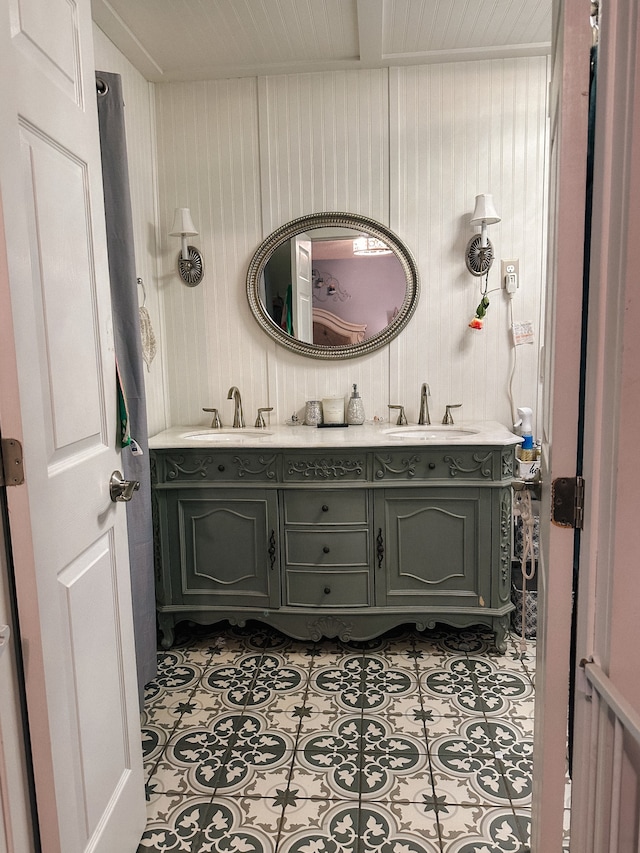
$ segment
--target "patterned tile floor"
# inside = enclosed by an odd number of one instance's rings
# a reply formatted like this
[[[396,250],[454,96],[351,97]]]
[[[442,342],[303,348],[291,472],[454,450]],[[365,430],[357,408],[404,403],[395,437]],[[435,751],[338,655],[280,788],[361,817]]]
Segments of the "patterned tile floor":
[[[200,853],[507,853],[527,850],[530,837],[535,645],[529,641],[523,654],[516,636],[503,656],[497,655],[487,630],[395,631],[379,639],[358,643],[297,641],[256,624],[246,628],[199,628],[179,638],[172,650],[159,653],[159,676],[148,688],[142,722],[149,819],[138,853],[161,851]]]

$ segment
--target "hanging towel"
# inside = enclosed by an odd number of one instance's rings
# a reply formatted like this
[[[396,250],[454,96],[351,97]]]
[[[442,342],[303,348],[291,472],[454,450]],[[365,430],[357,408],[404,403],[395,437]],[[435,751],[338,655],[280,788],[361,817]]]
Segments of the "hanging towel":
[[[142,347],[142,357],[146,365],[148,371],[157,351],[156,340],[149,313],[146,307],[146,292],[142,278],[138,277],[137,284],[142,288],[143,296],[143,301],[141,306],[139,306],[139,315],[140,331]]]
[[[147,308],[144,305],[139,307],[140,325],[140,329],[142,344],[142,356],[148,371],[157,351],[156,340],[149,313]]]

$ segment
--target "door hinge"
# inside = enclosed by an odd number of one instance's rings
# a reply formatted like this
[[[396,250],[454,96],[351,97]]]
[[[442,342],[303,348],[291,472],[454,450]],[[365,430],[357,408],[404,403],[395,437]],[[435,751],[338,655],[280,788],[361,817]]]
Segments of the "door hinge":
[[[557,478],[552,482],[551,499],[552,506],[551,513],[551,521],[558,526],[579,529],[583,528],[584,504],[584,493],[585,487],[583,478],[579,476],[571,478]]]
[[[17,439],[8,438],[6,439],[0,439],[0,486],[16,486],[24,483],[24,479],[23,456],[21,443]]]

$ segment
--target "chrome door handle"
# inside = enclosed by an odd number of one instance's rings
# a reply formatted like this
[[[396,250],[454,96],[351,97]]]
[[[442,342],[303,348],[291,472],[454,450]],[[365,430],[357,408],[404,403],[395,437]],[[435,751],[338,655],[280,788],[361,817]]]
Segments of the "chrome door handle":
[[[139,481],[133,480],[125,480],[120,472],[116,470],[111,475],[109,483],[109,488],[111,501],[116,502],[126,502],[130,501],[135,491],[139,489],[140,485]]]
[[[0,625],[0,657],[6,648],[9,642],[11,633],[9,625]]]

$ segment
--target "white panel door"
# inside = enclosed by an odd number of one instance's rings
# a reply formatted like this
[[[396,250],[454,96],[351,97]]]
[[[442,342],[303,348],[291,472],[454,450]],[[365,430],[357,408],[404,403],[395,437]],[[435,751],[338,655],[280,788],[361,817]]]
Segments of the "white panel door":
[[[291,247],[292,285],[293,290],[292,299],[292,308],[294,336],[300,341],[313,343],[312,302],[312,243],[308,234],[302,232],[291,239]]]
[[[109,500],[110,473],[121,466],[116,434],[115,360],[112,335],[89,0],[0,0],[0,187],[5,215],[5,233],[22,436],[27,484],[8,490],[12,537],[23,544],[25,529],[31,528],[31,563],[21,564],[24,547],[18,547],[16,570],[18,605],[26,654],[26,683],[43,851],[47,853],[129,853],[135,851],[144,827],[145,811],[124,507]]]

